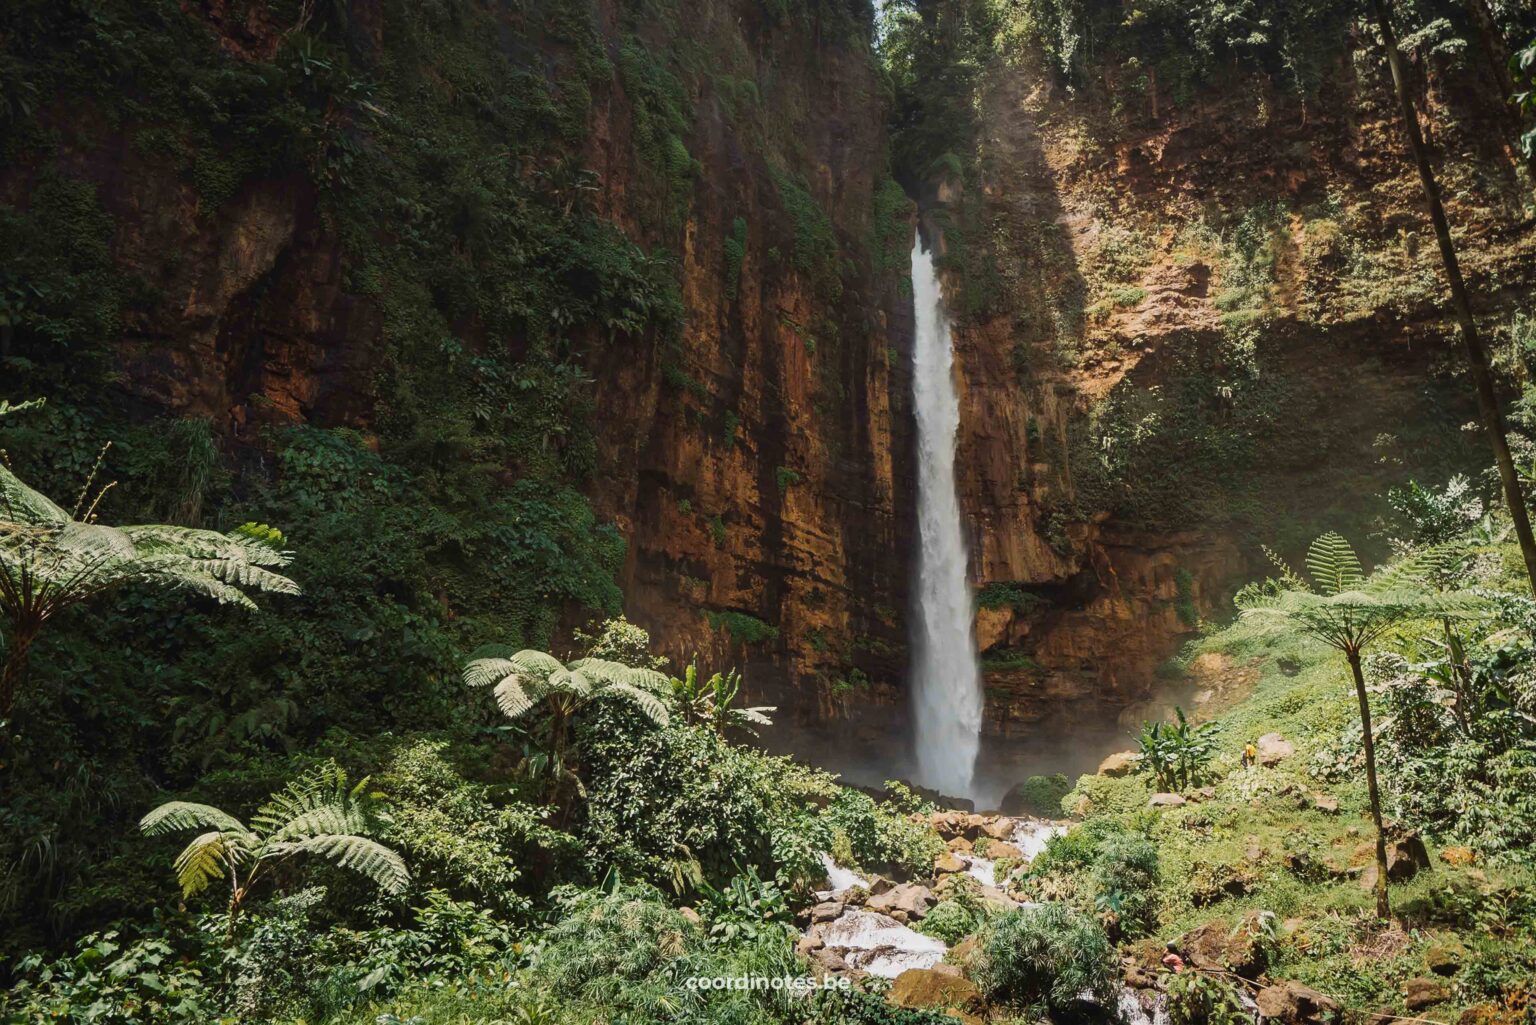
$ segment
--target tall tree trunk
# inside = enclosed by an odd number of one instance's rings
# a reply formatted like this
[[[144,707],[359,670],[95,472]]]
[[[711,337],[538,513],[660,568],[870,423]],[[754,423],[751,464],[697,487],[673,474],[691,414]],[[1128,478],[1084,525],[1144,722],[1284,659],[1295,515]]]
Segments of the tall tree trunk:
[[[1367,692],[1358,651],[1346,650],[1345,654],[1351,670],[1359,703],[1370,808],[1376,830],[1375,851],[1377,875],[1375,885],[1375,892],[1378,918],[1386,919],[1391,915],[1389,907],[1385,831],[1378,786],[1371,716]]]
[[[1536,543],[1507,438],[1504,420],[1497,398],[1487,353],[1479,336],[1459,262],[1408,84],[1386,0],[1371,0],[1384,39],[1394,85],[1401,108],[1405,128],[1415,160],[1450,287],[1457,320],[1466,351],[1468,365],[1475,387],[1484,425],[1494,451],[1506,501],[1519,542],[1532,589],[1536,594]]]
[[[0,672],[0,724],[7,724],[11,718],[20,686],[28,665],[30,650],[38,631],[37,624],[22,623],[13,626],[10,641],[3,668]],[[8,733],[8,725],[0,728]]]

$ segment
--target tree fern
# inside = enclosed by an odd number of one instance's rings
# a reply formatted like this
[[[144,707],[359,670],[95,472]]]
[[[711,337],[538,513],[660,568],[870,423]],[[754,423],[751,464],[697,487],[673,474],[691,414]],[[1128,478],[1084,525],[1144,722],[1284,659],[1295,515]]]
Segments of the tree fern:
[[[1295,578],[1244,587],[1234,599],[1243,618],[1281,630],[1313,636],[1342,652],[1350,669],[1360,711],[1369,798],[1376,827],[1377,911],[1384,919],[1389,913],[1384,830],[1378,789],[1370,707],[1361,666],[1362,651],[1405,620],[1425,618],[1454,618],[1481,615],[1484,604],[1478,596],[1465,592],[1440,590],[1432,577],[1444,577],[1453,555],[1444,547],[1423,550],[1368,578],[1353,549],[1341,535],[1329,532],[1312,543],[1306,557],[1313,590]]]
[[[521,719],[537,713],[542,715],[544,753],[525,759],[524,767],[547,766],[551,799],[557,796],[560,788],[570,783],[580,793],[580,783],[569,768],[569,736],[571,719],[592,701],[613,698],[624,700],[653,722],[664,727],[670,720],[665,698],[669,691],[668,678],[657,672],[595,657],[581,658],[566,665],[548,653],[528,649],[506,655],[503,649],[483,648],[464,668],[462,676],[466,686],[491,688],[498,708],[510,719]]]
[[[410,884],[410,875],[400,855],[367,836],[374,820],[366,778],[351,786],[343,769],[331,763],[293,782],[270,797],[252,817],[250,828],[225,811],[208,805],[176,801],[161,805],[141,818],[140,830],[150,836],[194,828],[213,827],[192,840],[175,860],[174,871],[185,896],[191,896],[229,875],[231,891],[228,909],[228,933],[232,940],[239,911],[255,885],[278,864],[309,853],[364,876],[389,893],[401,892]]]
[[[7,620],[8,651],[0,679],[0,721],[8,719],[28,662],[29,650],[46,622],[59,613],[123,585],[136,584],[188,590],[227,604],[256,608],[246,589],[295,594],[299,586],[275,570],[287,565],[291,555],[244,533],[225,534],[188,527],[153,525],[111,527],[97,523],[95,509],[105,489],[91,494],[93,471],[70,513],[25,484],[0,462],[0,614]]]

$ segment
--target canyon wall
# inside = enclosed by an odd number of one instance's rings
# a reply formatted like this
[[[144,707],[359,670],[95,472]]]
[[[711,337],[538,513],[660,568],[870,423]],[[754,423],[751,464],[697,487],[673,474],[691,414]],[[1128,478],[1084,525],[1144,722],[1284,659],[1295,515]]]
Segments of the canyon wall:
[[[43,4],[18,7],[0,26],[28,91],[12,117],[0,202],[13,252],[0,292],[28,297],[0,339],[0,353],[21,369],[0,395],[47,393],[80,440],[116,436],[132,459],[138,429],[168,437],[188,423],[218,451],[216,517],[249,503],[291,532],[316,529],[270,498],[298,490],[312,512],[352,484],[402,511],[413,554],[372,588],[467,648],[484,641],[564,646],[570,630],[619,607],[608,572],[609,524],[625,542],[616,575],[624,610],[677,666],[696,655],[707,669],[744,663],[753,700],[781,705],[779,743],[805,748],[801,730],[858,715],[871,757],[899,744],[911,496],[908,258],[914,207],[889,174],[886,85],[872,48],[872,10],[862,2],[479,3],[213,4],[110,3],[93,19]],[[132,479],[102,507],[106,517],[168,515],[168,505]],[[56,491],[81,467],[38,446],[19,448],[26,473]],[[451,690],[453,667],[439,647],[426,661]],[[590,503],[595,526],[565,489],[574,486]]]
[[[1233,588],[1267,570],[1262,544],[1296,562],[1310,537],[1337,528],[1378,556],[1384,549],[1384,491],[1413,477],[1432,487],[1490,463],[1449,317],[1443,275],[1379,48],[1353,37],[1325,70],[1320,91],[1304,98],[1268,76],[1234,70],[1223,84],[1176,100],[1132,63],[1095,65],[1087,85],[1072,89],[1034,53],[998,61],[980,77],[976,154],[966,176],[946,172],[935,181],[932,216],[948,225],[955,242],[949,282],[963,315],[957,341],[967,397],[958,467],[972,531],[993,760],[1031,764],[1015,740],[1113,731],[1171,711],[1157,699],[1159,667],[1206,617],[1228,617]],[[1535,195],[1495,78],[1479,62],[1421,61],[1416,85],[1479,312],[1514,382],[1526,373],[1512,335],[1536,277],[1536,241],[1529,230]],[[1091,768],[1093,747],[1066,761]]]
[[[441,632],[411,663],[453,683],[453,655],[487,639],[558,645],[570,628],[620,604],[671,659],[746,666],[752,701],[782,706],[771,742],[841,767],[901,765],[913,500],[907,266],[915,208],[893,176],[893,87],[873,49],[872,10],[858,2],[431,4],[362,0],[330,10],[299,3],[181,5],[108,3],[95,21],[46,4],[24,3],[0,34],[36,74],[7,110],[0,226],[11,249],[0,351],[23,391],[77,396],[80,434],[196,420],[219,452],[224,505],[233,514],[303,478],[308,509],[343,482],[313,439],[291,448],[292,428],[324,428],[349,487],[365,478],[372,501],[399,503],[421,554],[375,587]],[[990,758],[1003,778],[1063,754],[1049,740],[1115,732],[1140,717],[1166,659],[1262,565],[1261,542],[1292,556],[1318,530],[1338,528],[1379,549],[1380,490],[1414,475],[1431,484],[1486,462],[1447,331],[1441,276],[1377,51],[1351,38],[1314,90],[1236,67],[1219,83],[1175,91],[1110,61],[1073,87],[1027,46],[991,52],[965,101],[978,120],[972,147],[908,182],[943,249],[963,387],[959,479],[979,596]],[[1536,277],[1530,184],[1490,71],[1471,62],[1423,58],[1420,88],[1474,290],[1511,377],[1523,373],[1506,330]],[[132,483],[111,496],[106,513],[199,516],[199,502],[121,504]],[[88,468],[94,444],[31,465],[65,475]],[[609,523],[626,543],[610,567]],[[571,570],[549,550],[588,559]],[[368,675],[366,650],[345,668]]]

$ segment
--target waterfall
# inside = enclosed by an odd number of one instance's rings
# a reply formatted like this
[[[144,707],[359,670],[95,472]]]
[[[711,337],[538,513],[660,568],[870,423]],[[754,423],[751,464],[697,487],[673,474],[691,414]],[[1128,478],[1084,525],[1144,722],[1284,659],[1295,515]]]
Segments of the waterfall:
[[[912,251],[912,282],[916,326],[914,350],[914,400],[917,430],[919,551],[917,565],[917,606],[913,669],[913,716],[918,783],[951,796],[970,796],[983,704],[973,633],[973,603],[966,577],[967,559],[954,473],[955,448],[959,419],[949,324],[932,258],[917,238]]]

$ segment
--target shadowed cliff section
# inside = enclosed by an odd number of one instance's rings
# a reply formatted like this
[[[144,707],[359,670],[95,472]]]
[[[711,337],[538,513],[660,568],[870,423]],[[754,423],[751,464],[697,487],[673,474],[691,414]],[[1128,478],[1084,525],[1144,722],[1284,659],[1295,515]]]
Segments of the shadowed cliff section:
[[[956,0],[923,4],[896,32],[898,172],[922,183],[926,215],[944,227],[947,280],[965,389],[957,471],[971,532],[991,748],[982,758],[1004,781],[1024,770],[1026,754],[1063,732],[1110,734],[1148,715],[1162,664],[1206,617],[1224,618],[1230,589],[1259,566],[1261,542],[1288,552],[1323,528],[1371,536],[1386,509],[1375,496],[1411,477],[1434,483],[1483,463],[1483,439],[1462,429],[1476,414],[1446,327],[1440,270],[1412,168],[1405,158],[1382,55],[1342,5],[1324,5],[1343,27],[1337,34],[1296,33],[1277,5],[1270,38],[1190,48],[1214,19],[1203,5],[1130,19],[1115,4],[1063,3],[1061,34],[1013,8]],[[1514,148],[1506,106],[1485,62],[1439,44],[1459,30],[1454,19],[1425,34],[1414,70],[1487,327],[1508,346],[1509,325],[1536,273],[1528,230],[1536,190]],[[940,88],[922,88],[932,68],[947,69]],[[1184,34],[1157,35],[1182,18]]]

